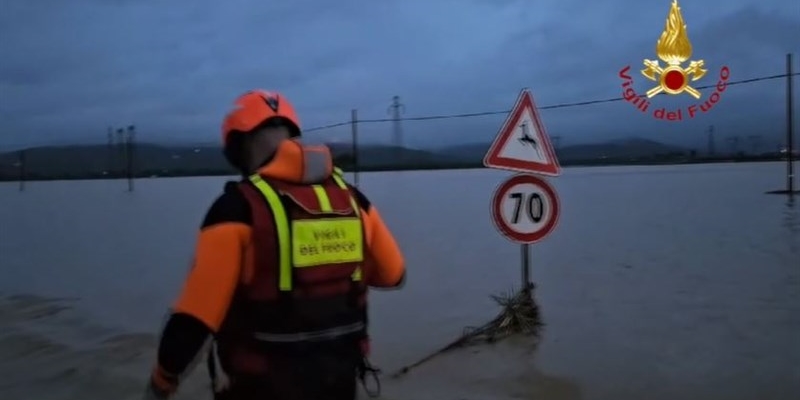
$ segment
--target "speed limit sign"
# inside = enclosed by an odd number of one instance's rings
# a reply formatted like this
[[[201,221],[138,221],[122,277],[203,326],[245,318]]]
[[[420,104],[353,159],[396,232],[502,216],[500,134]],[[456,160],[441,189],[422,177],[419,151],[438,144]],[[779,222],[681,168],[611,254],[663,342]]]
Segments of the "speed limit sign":
[[[556,192],[548,182],[537,176],[526,174],[519,174],[511,177],[497,188],[494,194],[492,202],[492,218],[495,225],[501,234],[513,242],[527,244],[538,242],[548,235],[557,225],[560,209],[559,201]]]

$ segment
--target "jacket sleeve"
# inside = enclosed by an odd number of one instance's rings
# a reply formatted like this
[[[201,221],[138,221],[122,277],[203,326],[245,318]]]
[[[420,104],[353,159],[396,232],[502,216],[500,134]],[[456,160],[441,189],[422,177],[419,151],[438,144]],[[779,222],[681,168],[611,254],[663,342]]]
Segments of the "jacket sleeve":
[[[158,351],[158,361],[151,376],[151,386],[161,393],[172,393],[177,387],[180,377],[189,371],[212,335],[217,332],[225,317],[240,276],[243,250],[250,239],[251,232],[250,211],[245,200],[238,192],[226,191],[210,208],[200,229],[193,264],[162,333]]]
[[[367,244],[366,259],[364,265],[364,274],[366,282],[370,287],[395,288],[402,286],[405,279],[405,268],[403,255],[394,237],[384,222],[376,207],[357,188],[350,186],[351,190],[354,194],[361,209]]]

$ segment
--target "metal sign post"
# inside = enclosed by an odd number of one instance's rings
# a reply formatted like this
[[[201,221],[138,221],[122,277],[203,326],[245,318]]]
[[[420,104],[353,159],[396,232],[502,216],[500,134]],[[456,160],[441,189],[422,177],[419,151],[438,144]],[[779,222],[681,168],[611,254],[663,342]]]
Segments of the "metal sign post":
[[[521,268],[522,288],[527,291],[530,290],[531,283],[530,272],[531,267],[530,264],[530,244],[521,244]]]
[[[543,178],[529,174],[520,174],[511,177],[500,185],[495,191],[492,201],[492,218],[496,227],[501,234],[513,242],[521,244],[521,276],[523,290],[531,286],[530,245],[544,239],[556,227],[560,213],[560,203],[554,188]]]

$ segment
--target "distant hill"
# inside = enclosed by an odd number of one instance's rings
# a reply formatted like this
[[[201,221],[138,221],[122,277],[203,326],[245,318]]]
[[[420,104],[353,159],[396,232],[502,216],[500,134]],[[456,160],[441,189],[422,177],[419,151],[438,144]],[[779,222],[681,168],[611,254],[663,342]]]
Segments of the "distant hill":
[[[94,178],[126,175],[127,163],[123,147],[110,148],[104,145],[73,145],[29,148],[25,150],[25,176],[29,179],[43,179]],[[414,149],[381,145],[364,145],[358,149],[358,165],[361,170],[423,169],[481,167],[483,158],[490,145],[489,143],[471,143],[430,150]],[[227,163],[219,147],[163,146],[143,143],[136,146],[133,160],[134,170],[138,176],[150,176],[223,175],[236,173]],[[684,162],[695,157],[691,150],[646,139],[632,138],[599,143],[564,146],[557,150],[561,165],[584,165],[618,163]],[[17,179],[20,173],[19,152],[9,153],[0,153],[0,180]],[[332,151],[336,164],[347,170],[353,165],[353,152],[350,144],[335,143],[328,145]]]
[[[492,143],[474,143],[451,146],[435,150],[436,153],[445,156],[450,157],[463,162],[468,162],[472,161],[477,162],[481,162]]]
[[[617,140],[596,144],[583,144],[579,145],[565,146],[557,151],[560,160],[588,160],[594,158],[635,159],[688,153],[690,150],[682,147],[665,144],[648,139],[634,138]]]
[[[99,177],[111,175],[123,175],[127,168],[127,159],[122,147],[113,148],[103,145],[73,145],[71,146],[53,146],[25,149],[25,172],[27,177]],[[198,147],[164,146],[143,143],[136,146],[133,161],[134,169],[137,173],[150,176],[169,175],[235,174],[234,170],[230,167],[218,147]],[[429,151],[378,145],[367,145],[359,148],[358,155],[359,166],[363,169],[387,169],[401,165],[410,165],[428,167],[455,162],[449,157]],[[19,152],[0,153],[0,178],[13,179],[19,175]],[[352,163],[352,148],[348,145],[330,144],[337,165],[348,168]]]
[[[456,163],[460,160],[458,157],[426,150],[413,149],[401,147],[384,145],[365,145],[358,148],[358,162],[360,166],[367,168],[381,168],[401,164],[426,165],[439,164]],[[346,160],[345,164],[350,164],[352,161],[353,150],[351,145],[338,143],[336,144],[328,144],[335,158],[344,161]]]
[[[74,145],[72,146],[54,146],[30,148],[25,151],[25,159],[26,173],[31,176],[99,176],[126,170],[126,157],[122,147],[110,148],[104,145]],[[218,148],[205,147],[166,147],[149,144],[137,144],[133,163],[136,169],[149,171],[153,174],[163,171],[182,170],[190,171],[195,170],[231,170]],[[16,165],[19,161],[19,153],[0,154],[0,176],[10,170],[17,171]]]
[[[646,139],[634,138],[597,143],[563,146],[556,151],[559,161],[563,162],[584,161],[607,158],[620,159],[636,159],[654,157],[661,155],[670,155],[678,153],[684,154],[690,151],[681,147],[669,145]],[[461,161],[474,161],[481,162],[492,143],[473,143],[446,147],[438,150],[437,153]]]

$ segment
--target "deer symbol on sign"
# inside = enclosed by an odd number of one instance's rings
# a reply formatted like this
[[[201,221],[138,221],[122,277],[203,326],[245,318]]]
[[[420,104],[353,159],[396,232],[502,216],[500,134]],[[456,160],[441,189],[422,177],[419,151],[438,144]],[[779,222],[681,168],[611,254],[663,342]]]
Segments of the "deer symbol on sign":
[[[522,130],[522,135],[519,139],[523,146],[527,146],[529,145],[533,147],[539,157],[541,158],[540,148],[536,139],[529,134],[528,127],[528,123],[526,122],[519,125]]]

